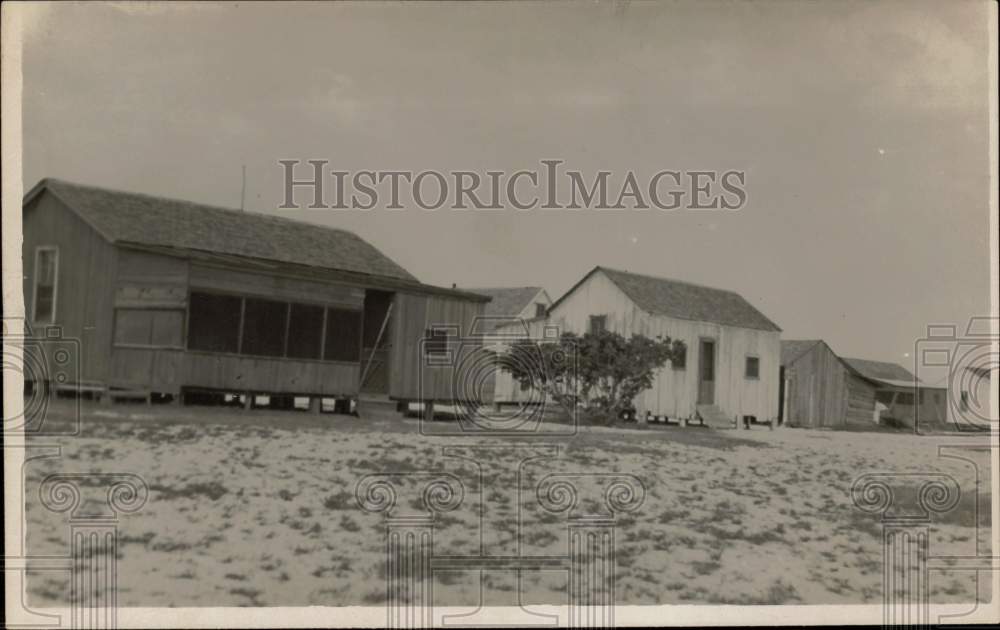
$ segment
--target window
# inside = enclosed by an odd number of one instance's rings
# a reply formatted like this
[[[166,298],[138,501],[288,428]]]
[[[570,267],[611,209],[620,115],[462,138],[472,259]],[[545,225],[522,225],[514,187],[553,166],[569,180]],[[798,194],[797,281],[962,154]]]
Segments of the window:
[[[239,336],[242,302],[240,297],[192,292],[190,296],[188,330],[188,348],[195,350],[236,353],[239,349]]]
[[[40,323],[55,323],[56,294],[58,273],[58,248],[51,246],[36,247],[35,256],[35,279],[33,312],[33,321]]]
[[[283,357],[285,350],[285,340],[288,312],[289,308],[287,303],[255,298],[245,298],[243,321],[243,335],[240,353],[250,355],[276,357]]]
[[[319,306],[299,304],[292,304],[288,329],[287,356],[291,358],[308,359],[317,359],[321,358],[324,311],[323,307]]]
[[[746,357],[745,376],[748,379],[759,379],[759,357]]]
[[[448,350],[448,330],[437,328],[430,328],[425,331],[425,342],[424,346],[426,355],[445,355]]]
[[[679,355],[673,359],[672,364],[672,368],[675,370],[682,370],[686,369],[686,347],[680,349]]]
[[[589,323],[590,324],[590,328],[589,332],[593,334],[597,334],[607,330],[607,315],[591,315]]]
[[[325,360],[356,362],[360,361],[361,347],[361,313],[357,311],[351,311],[339,309],[328,309],[325,338],[324,356]]]
[[[912,406],[914,403],[914,394],[910,392],[899,392],[896,399],[896,404],[901,405]]]
[[[119,345],[183,348],[183,310],[160,310],[120,308],[115,310],[114,344]]]
[[[543,303],[535,303],[535,318],[541,318],[546,316],[547,306]]]

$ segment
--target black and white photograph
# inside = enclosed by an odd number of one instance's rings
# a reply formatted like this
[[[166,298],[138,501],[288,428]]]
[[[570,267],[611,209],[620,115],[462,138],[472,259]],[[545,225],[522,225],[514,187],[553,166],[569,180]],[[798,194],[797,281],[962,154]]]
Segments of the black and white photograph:
[[[301,627],[545,627],[823,625],[944,626],[1000,623],[997,222],[997,3],[983,0],[560,0],[491,2],[6,2],[2,4],[3,396],[5,625],[20,628]]]

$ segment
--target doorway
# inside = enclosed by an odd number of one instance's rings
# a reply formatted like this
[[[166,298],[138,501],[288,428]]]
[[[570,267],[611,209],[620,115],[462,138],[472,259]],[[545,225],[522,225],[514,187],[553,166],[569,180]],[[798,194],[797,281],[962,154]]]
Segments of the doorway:
[[[698,393],[698,404],[714,404],[715,380],[715,352],[716,344],[714,339],[701,339],[699,345],[699,370]]]

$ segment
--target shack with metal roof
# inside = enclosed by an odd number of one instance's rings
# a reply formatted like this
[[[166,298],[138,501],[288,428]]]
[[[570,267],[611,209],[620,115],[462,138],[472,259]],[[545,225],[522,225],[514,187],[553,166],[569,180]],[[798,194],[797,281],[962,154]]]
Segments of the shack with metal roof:
[[[311,408],[320,409],[320,399],[453,400],[449,360],[427,360],[429,354],[448,359],[451,341],[473,338],[473,326],[490,297],[425,284],[353,232],[277,217],[45,178],[26,195],[22,206],[25,314],[35,335],[54,328],[81,345],[79,382],[59,385],[81,387],[109,397],[137,394],[150,400],[177,399],[187,392],[236,394],[249,405],[256,395],[309,397]]]

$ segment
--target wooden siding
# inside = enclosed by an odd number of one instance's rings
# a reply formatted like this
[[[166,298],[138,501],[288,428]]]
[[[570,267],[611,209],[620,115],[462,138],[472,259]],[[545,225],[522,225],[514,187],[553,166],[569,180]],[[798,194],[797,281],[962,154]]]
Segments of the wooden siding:
[[[778,417],[778,387],[780,356],[780,334],[776,331],[764,331],[651,315],[639,308],[602,273],[595,273],[549,313],[549,324],[558,326],[560,331],[587,332],[590,315],[606,315],[607,330],[627,336],[640,334],[653,338],[664,335],[687,343],[686,368],[675,370],[670,364],[658,371],[652,386],[633,401],[638,412],[680,418],[693,418],[697,401],[698,381],[698,345],[701,338],[715,339],[716,346],[715,403],[727,417],[752,415],[763,421]],[[759,357],[759,379],[745,379],[746,356]]]
[[[190,286],[194,289],[198,289],[243,295],[265,297],[271,299],[320,304],[335,307],[360,310],[363,305],[365,292],[363,288],[319,282],[268,274],[264,272],[252,272],[192,263],[190,275]]]
[[[847,376],[847,400],[845,422],[851,424],[874,425],[875,393],[875,387],[871,383],[852,374]]]
[[[35,198],[23,211],[23,259],[25,319],[31,324],[34,335],[44,335],[47,323],[31,322],[33,311],[35,249],[39,246],[57,246],[59,251],[58,257],[55,326],[61,327],[63,337],[80,342],[80,381],[102,381],[107,378],[112,334],[112,300],[116,251],[104,238],[78,217],[52,194],[46,191]]]
[[[462,393],[456,393],[456,365],[467,366],[473,354],[481,351],[481,339],[473,335],[476,319],[483,316],[483,303],[440,296],[396,293],[393,313],[389,375],[390,383],[389,394],[392,398],[408,400],[453,400]],[[449,349],[452,354],[451,358],[431,361],[425,359],[422,352],[425,331],[432,327],[450,327],[454,330],[449,336]],[[467,395],[476,393],[472,389],[465,389]],[[471,374],[470,370],[462,374]]]
[[[145,388],[164,393],[177,393],[183,388],[200,388],[240,392],[301,394],[306,395],[353,396],[357,393],[358,364],[254,357],[176,350],[125,348],[116,348],[113,357],[113,375],[111,386]]]
[[[846,379],[848,374],[844,365],[825,343],[819,342],[790,364],[785,366],[786,386],[788,390],[785,412],[785,422],[788,426],[805,427],[831,427],[842,426],[846,419],[846,408],[848,400],[846,388]]]

